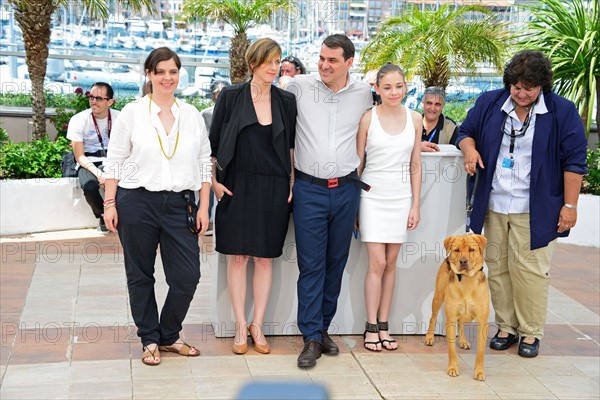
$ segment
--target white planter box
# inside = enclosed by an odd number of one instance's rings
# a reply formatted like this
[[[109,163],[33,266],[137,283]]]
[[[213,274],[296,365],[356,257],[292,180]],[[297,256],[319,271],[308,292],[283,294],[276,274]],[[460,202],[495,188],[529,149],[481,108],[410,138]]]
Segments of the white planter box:
[[[84,197],[82,189],[78,185],[78,178],[37,178],[33,179],[13,180],[0,180],[0,235],[12,235],[38,232],[74,229],[93,227],[98,225],[98,221],[94,216]]]
[[[576,225],[570,232],[569,237],[563,238],[559,238],[560,243],[572,244],[600,248],[600,196],[587,194],[580,194],[578,202],[578,216]]]

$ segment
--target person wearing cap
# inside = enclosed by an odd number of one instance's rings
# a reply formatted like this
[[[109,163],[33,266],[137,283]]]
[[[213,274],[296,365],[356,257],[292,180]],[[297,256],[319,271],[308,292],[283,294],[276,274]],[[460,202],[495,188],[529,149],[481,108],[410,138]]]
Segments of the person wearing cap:
[[[216,80],[211,83],[210,88],[213,103],[216,103],[222,89],[230,85],[229,81],[221,80]],[[203,117],[208,133],[210,130],[214,108],[214,104],[212,106],[207,108],[201,111],[202,119]],[[210,220],[209,227],[205,234],[209,236],[213,234],[213,209],[215,199],[215,195],[213,192],[210,197],[209,210],[209,216]]]
[[[423,126],[421,148],[421,152],[434,152],[440,150],[437,144],[454,144],[458,133],[458,126],[453,120],[441,114],[445,104],[445,88],[432,86],[426,88],[424,94],[422,101],[423,109]]]
[[[293,56],[288,56],[282,60],[281,65],[280,72],[280,76],[288,76],[292,78],[300,74],[306,74],[306,68],[299,59]]]

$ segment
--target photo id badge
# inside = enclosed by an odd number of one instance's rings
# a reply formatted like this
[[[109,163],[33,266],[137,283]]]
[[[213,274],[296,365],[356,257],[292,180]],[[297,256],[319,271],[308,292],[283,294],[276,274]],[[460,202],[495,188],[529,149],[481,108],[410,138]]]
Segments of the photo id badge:
[[[502,164],[502,168],[505,168],[513,170],[515,162],[514,159],[508,158],[504,158]]]

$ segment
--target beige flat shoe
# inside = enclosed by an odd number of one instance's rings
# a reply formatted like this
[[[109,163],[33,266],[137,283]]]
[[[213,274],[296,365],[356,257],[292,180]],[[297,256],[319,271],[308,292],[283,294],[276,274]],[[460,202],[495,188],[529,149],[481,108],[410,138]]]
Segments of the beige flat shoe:
[[[142,356],[142,362],[147,365],[152,366],[156,366],[160,364],[160,352],[158,347],[153,350],[150,350],[147,346],[143,348],[144,352]],[[152,357],[153,361],[149,361],[145,360]]]

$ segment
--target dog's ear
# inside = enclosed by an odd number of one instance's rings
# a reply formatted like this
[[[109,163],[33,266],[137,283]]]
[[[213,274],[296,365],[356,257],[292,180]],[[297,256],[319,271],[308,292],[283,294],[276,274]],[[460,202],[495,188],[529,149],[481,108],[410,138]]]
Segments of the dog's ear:
[[[455,236],[449,236],[444,239],[444,245],[446,252],[446,254],[449,254],[450,250],[450,249],[455,238]]]
[[[481,252],[483,252],[484,249],[487,242],[487,238],[485,236],[476,234],[475,236],[474,234],[474,238],[478,244]]]

